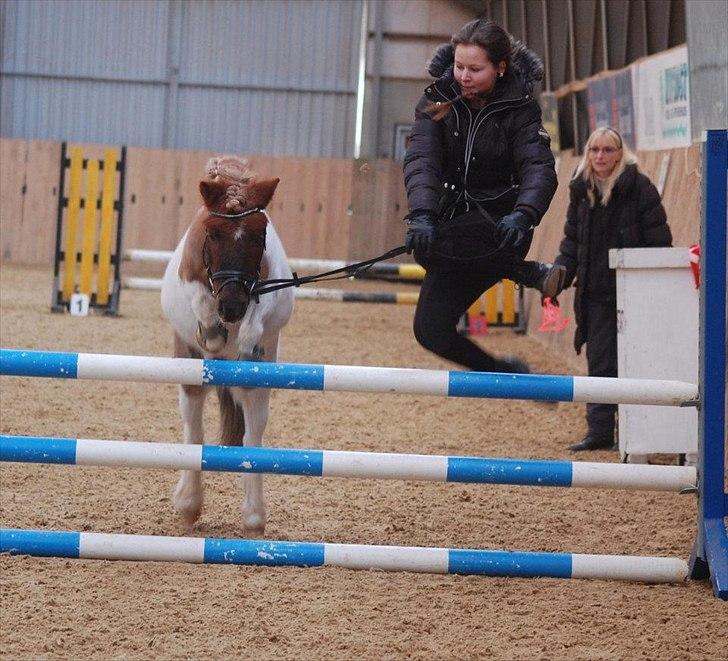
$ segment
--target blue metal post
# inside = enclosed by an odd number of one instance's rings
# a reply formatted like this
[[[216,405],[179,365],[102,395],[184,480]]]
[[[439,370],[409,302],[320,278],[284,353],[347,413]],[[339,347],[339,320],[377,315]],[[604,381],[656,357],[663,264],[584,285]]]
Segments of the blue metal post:
[[[728,601],[728,536],[724,520],[728,513],[728,496],[725,492],[726,394],[726,269],[728,209],[727,198],[728,152],[728,130],[707,130],[703,159],[703,214],[701,236],[700,337],[699,491],[698,526],[696,542],[690,564],[692,578],[710,578],[717,597]]]

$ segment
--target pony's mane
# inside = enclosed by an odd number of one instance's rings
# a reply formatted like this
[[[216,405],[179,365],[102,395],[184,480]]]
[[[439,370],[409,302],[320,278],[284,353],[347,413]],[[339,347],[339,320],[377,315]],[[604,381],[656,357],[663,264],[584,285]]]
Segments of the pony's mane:
[[[246,195],[248,184],[257,176],[250,168],[250,162],[246,159],[233,155],[220,155],[210,158],[205,167],[205,178],[211,180],[221,178],[227,185],[224,207],[232,213],[238,213],[243,210],[246,202]]]

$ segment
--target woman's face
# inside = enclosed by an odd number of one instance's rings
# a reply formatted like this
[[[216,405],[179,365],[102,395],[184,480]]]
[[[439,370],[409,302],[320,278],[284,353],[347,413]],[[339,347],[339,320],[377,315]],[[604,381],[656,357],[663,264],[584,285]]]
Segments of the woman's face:
[[[466,98],[473,98],[483,95],[487,95],[494,89],[499,73],[504,73],[506,66],[503,61],[496,66],[491,62],[486,51],[478,45],[470,44],[458,44],[455,49],[454,76],[456,81],[460,87],[462,95]]]
[[[621,150],[618,146],[616,140],[608,134],[604,134],[595,138],[590,145],[588,152],[588,157],[592,168],[596,175],[602,178],[605,178],[611,175],[620,159],[622,154]]]

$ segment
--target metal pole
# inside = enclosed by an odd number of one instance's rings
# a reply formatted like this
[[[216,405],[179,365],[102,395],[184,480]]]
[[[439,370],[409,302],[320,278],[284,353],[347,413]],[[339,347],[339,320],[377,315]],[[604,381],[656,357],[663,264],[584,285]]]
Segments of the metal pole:
[[[383,34],[385,3],[380,0],[374,6],[374,35],[373,46],[374,50],[372,59],[373,69],[371,73],[371,97],[370,104],[371,110],[370,133],[370,146],[369,155],[373,158],[379,157],[379,138],[381,115],[381,88],[383,53]]]
[[[551,58],[549,42],[549,27],[547,5],[546,0],[542,0],[542,22],[544,46],[544,65],[545,91],[551,91],[551,81],[550,64]]]
[[[606,9],[606,0],[600,0],[600,9],[602,32],[602,44],[604,68],[606,71],[610,68],[609,64],[607,20]]]
[[[364,105],[366,86],[366,71],[368,28],[368,0],[361,0],[361,16],[357,89],[356,102],[355,134],[354,139],[354,159],[361,158],[363,128],[364,120]]]
[[[168,4],[168,23],[166,69],[166,77],[167,89],[165,97],[165,105],[163,135],[163,148],[176,148],[176,131],[179,83],[180,48],[181,34],[181,8],[177,0],[171,0]]]
[[[568,0],[568,19],[569,39],[570,61],[570,82],[574,82],[576,78],[575,49],[574,24],[574,11],[573,0]],[[578,117],[576,92],[571,92],[572,124],[574,140],[575,155],[580,155],[579,138]]]

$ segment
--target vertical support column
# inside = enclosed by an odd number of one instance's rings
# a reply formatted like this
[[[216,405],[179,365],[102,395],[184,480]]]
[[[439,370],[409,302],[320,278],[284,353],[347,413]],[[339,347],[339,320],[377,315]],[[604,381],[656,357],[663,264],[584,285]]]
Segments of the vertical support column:
[[[170,0],[168,4],[166,66],[166,79],[165,102],[163,136],[163,147],[168,148],[177,148],[177,143],[176,131],[178,119],[178,100],[180,65],[180,49],[182,25],[182,8],[178,0]]]
[[[58,194],[58,202],[56,224],[55,253],[54,256],[54,274],[51,310],[55,312],[62,312],[65,308],[62,299],[62,291],[60,281],[60,269],[62,248],[63,228],[63,218],[66,162],[67,158],[67,143],[64,141],[61,146],[60,167]]]
[[[700,349],[699,482],[698,531],[690,566],[692,578],[710,578],[717,597],[728,601],[728,536],[724,520],[728,513],[728,496],[725,492],[726,396],[726,283],[727,223],[728,130],[708,130],[703,149],[703,212],[701,236]]]
[[[101,222],[99,239],[96,303],[100,305],[108,305],[109,297],[109,280],[112,252],[114,221],[114,199],[116,188],[117,166],[118,155],[116,149],[106,149],[104,153],[103,178],[101,208]]]
[[[67,304],[74,291],[77,259],[77,247],[81,194],[81,186],[83,174],[83,155],[80,147],[76,146],[70,148],[70,162],[69,187],[67,207],[65,245],[63,262],[64,267],[62,297],[61,301]],[[59,191],[59,199],[62,199],[63,191]]]

